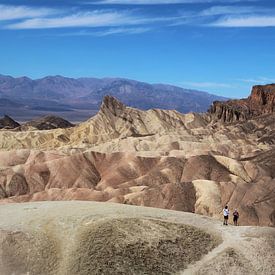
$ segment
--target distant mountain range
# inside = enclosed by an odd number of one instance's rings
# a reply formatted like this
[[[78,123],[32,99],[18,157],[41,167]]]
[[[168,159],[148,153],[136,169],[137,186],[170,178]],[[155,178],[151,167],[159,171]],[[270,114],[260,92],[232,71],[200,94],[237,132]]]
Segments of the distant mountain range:
[[[150,84],[127,79],[115,78],[105,78],[101,79],[93,78],[80,78],[76,79],[59,76],[48,76],[44,78],[33,80],[27,77],[16,78],[9,76],[0,75],[0,115],[7,114],[20,121],[30,120],[35,117],[42,116],[49,114],[60,115],[72,121],[82,121],[94,115],[98,111],[104,95],[111,95],[121,100],[130,106],[146,110],[151,108],[174,109],[182,113],[195,112],[203,112],[207,110],[213,101],[220,100],[226,100],[226,98],[221,97],[204,92],[186,89],[170,85],[158,84]]]

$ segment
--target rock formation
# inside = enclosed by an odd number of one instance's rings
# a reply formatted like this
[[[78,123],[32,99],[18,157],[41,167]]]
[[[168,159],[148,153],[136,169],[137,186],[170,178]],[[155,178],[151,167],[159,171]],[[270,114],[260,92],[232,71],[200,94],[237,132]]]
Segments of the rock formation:
[[[146,111],[130,108],[111,96],[105,98],[97,115],[75,127],[42,131],[37,130],[16,132],[6,130],[0,132],[1,147],[0,156],[0,203],[48,200],[89,200],[148,206],[191,212],[221,218],[221,210],[226,203],[231,210],[237,207],[241,216],[240,225],[262,225],[275,226],[275,174],[274,170],[275,150],[275,115],[271,106],[273,89],[267,95],[256,87],[248,99],[240,101],[237,105],[247,109],[247,119],[233,119],[225,116],[226,123],[214,122],[217,120],[216,113],[196,114],[192,113],[184,115],[176,111],[154,109]],[[262,110],[262,106],[267,106],[267,110]],[[226,105],[233,105],[233,100]],[[265,95],[258,96],[260,92]],[[258,115],[261,110],[263,115]]]
[[[251,94],[247,99],[235,100],[231,100],[224,102],[215,101],[212,105],[209,111],[215,119],[220,120],[223,122],[230,123],[238,121],[243,121],[260,115],[273,113],[275,110],[275,84],[268,85],[262,85],[254,86],[252,90]]]
[[[38,130],[48,130],[62,128],[69,128],[74,126],[73,124],[66,120],[60,117],[49,115],[48,115],[25,123],[21,125],[18,130],[24,131],[37,129]]]
[[[0,129],[12,129],[16,128],[20,126],[20,124],[7,115],[4,116],[4,117],[0,119]]]

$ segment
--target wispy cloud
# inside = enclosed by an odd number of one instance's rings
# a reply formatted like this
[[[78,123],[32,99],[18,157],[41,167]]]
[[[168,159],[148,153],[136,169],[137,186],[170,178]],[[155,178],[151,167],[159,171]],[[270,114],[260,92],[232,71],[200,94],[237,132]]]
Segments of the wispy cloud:
[[[254,15],[250,15],[248,16],[238,17],[234,17],[230,16],[219,19],[216,21],[209,24],[209,26],[218,27],[275,27],[275,16],[264,15],[260,16]]]
[[[233,26],[235,20],[240,20],[251,18],[251,19],[260,18],[265,18],[270,20],[270,17],[273,17],[275,10],[265,8],[257,6],[245,6],[227,5],[225,6],[221,5],[213,6],[209,8],[199,11],[182,11],[182,16],[173,22],[172,22],[170,26],[189,25],[203,26],[212,27],[228,27]],[[236,27],[240,26],[244,26],[243,22],[236,22]],[[257,25],[263,27],[267,24],[263,24],[261,25]]]
[[[225,15],[244,14],[249,14],[257,12],[268,12],[268,10],[257,7],[251,6],[213,6],[204,10],[199,13],[200,16],[206,16]]]
[[[232,88],[235,87],[231,84],[225,83],[209,82],[184,82],[181,84],[188,86],[196,88]]]
[[[263,77],[260,77],[256,78],[243,78],[237,79],[235,80],[247,83],[256,84],[260,84],[275,83],[275,77],[273,78]]]
[[[172,4],[185,4],[204,3],[221,2],[225,3],[244,2],[250,2],[254,0],[101,0],[103,1],[98,1],[88,2],[86,3],[95,4],[105,4],[111,5],[109,4],[129,5],[153,5]]]
[[[117,26],[122,25],[127,23],[130,24],[138,19],[132,17],[125,13],[117,12],[105,12],[95,11],[93,12],[83,12],[61,17],[47,18],[34,18],[25,20],[21,22],[8,25],[6,28],[11,29],[38,29],[57,28],[80,27],[94,27],[113,26]]]
[[[134,9],[128,8],[127,10],[118,8],[106,9],[105,8],[94,10],[90,6],[79,9],[56,9],[22,6],[0,5],[0,20],[5,21],[1,29],[12,29],[16,30],[25,29],[42,29],[65,28],[97,28],[99,27],[106,28],[107,35],[119,33],[144,33],[145,29],[160,28],[167,26],[174,27],[181,25],[191,25],[213,27],[275,27],[275,20],[274,11],[259,7],[229,5],[228,2],[238,2],[238,0],[227,1],[223,0],[208,0],[204,1],[200,0],[124,0],[104,0],[92,3],[111,4],[155,4],[194,3],[227,2],[225,6],[221,5],[199,10],[186,9],[182,12],[178,11],[172,16],[164,12],[160,16],[155,16],[155,14],[143,13],[141,9]]]
[[[151,28],[135,27],[137,28],[113,28],[105,30],[106,31],[98,32],[95,34],[98,36],[107,36],[117,34],[138,34],[148,32],[152,30]]]
[[[100,37],[112,35],[123,35],[136,34],[148,32],[152,30],[151,28],[141,27],[125,28],[127,27],[118,27],[116,28],[110,28],[100,31],[94,31],[82,30],[74,32],[69,32],[56,34],[55,36],[64,36],[62,37],[69,36],[96,36]]]
[[[152,24],[158,22],[162,22],[171,21],[175,20],[175,17],[147,17],[135,15],[131,12],[127,11],[116,11],[97,10],[90,12],[80,12],[70,15],[54,17],[44,18],[37,18],[27,19],[17,23],[8,24],[3,28],[10,29],[40,29],[61,28],[94,27],[111,27],[120,26],[139,25]]]
[[[21,6],[1,5],[0,3],[0,20],[2,21],[6,21],[11,20],[28,18],[39,17],[43,17],[51,15],[58,13],[58,11],[54,9],[46,8],[36,8],[25,6]]]

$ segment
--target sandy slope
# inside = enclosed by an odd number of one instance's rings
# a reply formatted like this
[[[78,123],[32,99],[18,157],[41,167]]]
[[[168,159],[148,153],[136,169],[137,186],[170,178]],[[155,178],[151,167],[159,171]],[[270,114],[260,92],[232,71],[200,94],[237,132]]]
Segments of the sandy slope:
[[[0,205],[0,275],[19,274],[24,274],[28,271],[32,274],[166,274],[180,273],[185,274],[275,274],[275,229],[271,228],[223,226],[219,221],[207,217],[189,213],[108,203],[84,202],[44,202]]]

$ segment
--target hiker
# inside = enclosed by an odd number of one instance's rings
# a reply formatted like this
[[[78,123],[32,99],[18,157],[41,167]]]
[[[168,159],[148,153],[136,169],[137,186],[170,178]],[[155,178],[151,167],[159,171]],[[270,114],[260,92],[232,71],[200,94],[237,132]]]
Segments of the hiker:
[[[233,221],[235,226],[239,225],[238,224],[239,213],[238,212],[236,208],[233,213]]]
[[[223,225],[228,225],[229,211],[227,204],[223,210],[224,220]]]

